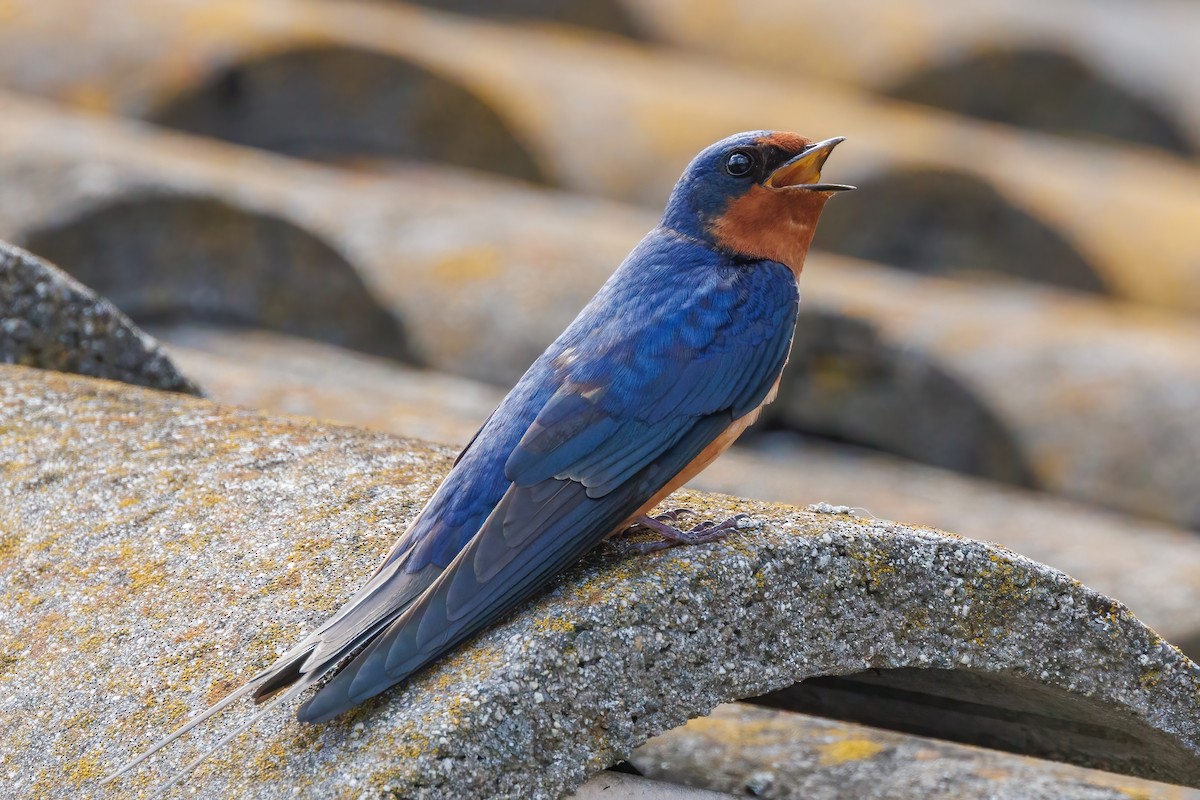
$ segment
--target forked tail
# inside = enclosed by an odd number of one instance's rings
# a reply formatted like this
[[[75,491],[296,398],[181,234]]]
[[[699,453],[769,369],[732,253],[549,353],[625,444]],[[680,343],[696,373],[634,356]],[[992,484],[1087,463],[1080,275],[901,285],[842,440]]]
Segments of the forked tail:
[[[184,736],[243,697],[250,695],[257,703],[282,690],[281,694],[258,710],[247,720],[176,772],[153,792],[152,798],[159,798],[207,759],[253,725],[277,706],[295,697],[322,678],[336,664],[336,660],[310,672],[305,672],[306,661],[317,643],[306,640],[303,644],[288,653],[224,698],[121,766],[102,781],[102,785],[108,784],[140,764],[155,753]]]
[[[281,696],[273,700],[213,746],[172,776],[153,796],[159,796],[193,770],[207,758],[257,721],[270,710],[315,684],[355,650],[370,641],[403,612],[420,593],[431,584],[441,569],[428,568],[411,573],[404,571],[405,558],[399,557],[386,562],[356,594],[334,615],[271,665],[248,680],[244,685],[167,736],[105,778],[103,783],[109,783],[247,695],[259,703],[282,691]]]

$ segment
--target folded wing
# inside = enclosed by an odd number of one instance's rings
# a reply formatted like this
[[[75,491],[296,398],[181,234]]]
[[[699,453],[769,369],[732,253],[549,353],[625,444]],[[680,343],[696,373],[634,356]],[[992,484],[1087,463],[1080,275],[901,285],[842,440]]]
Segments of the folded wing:
[[[702,453],[733,421],[759,407],[784,366],[793,331],[798,298],[791,272],[769,263],[727,273],[724,284],[689,296],[700,299],[684,307],[660,307],[637,325],[598,326],[588,331],[585,357],[575,356],[564,369],[559,385],[508,457],[503,472],[509,486],[480,529],[426,591],[375,637],[373,642],[299,710],[300,719],[315,722],[328,719],[399,682],[526,599],[610,533]]]

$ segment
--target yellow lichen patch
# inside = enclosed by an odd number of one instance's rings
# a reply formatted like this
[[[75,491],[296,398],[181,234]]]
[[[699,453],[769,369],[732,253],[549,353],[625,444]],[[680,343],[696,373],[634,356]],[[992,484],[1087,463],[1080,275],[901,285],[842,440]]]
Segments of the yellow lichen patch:
[[[410,782],[412,778],[413,768],[403,763],[416,759],[422,752],[422,748],[400,745],[397,751],[395,760],[399,763],[395,766],[388,766],[376,772],[371,778],[371,782],[374,787],[386,796],[391,787],[404,785]]]
[[[173,696],[167,694],[151,691],[147,692],[142,699],[142,712],[124,718],[117,723],[123,729],[128,729],[131,722],[135,722],[144,730],[163,728],[173,728],[191,714],[191,710],[187,703]]]
[[[275,740],[264,746],[256,744],[254,755],[248,762],[250,769],[259,781],[268,780],[279,775],[292,745],[279,740]]]
[[[865,568],[860,575],[870,587],[879,588],[885,583],[887,579],[896,575],[896,568],[888,552],[874,548],[855,554],[855,560]]]
[[[281,590],[298,588],[302,582],[300,569],[291,569],[271,579],[266,586],[267,593],[273,593]]]
[[[754,719],[712,715],[694,718],[685,725],[688,731],[698,733],[714,743],[721,745],[736,742],[738,747],[747,748],[773,746],[778,740],[780,735],[788,733],[790,729],[773,718]]]
[[[188,686],[196,680],[207,676],[214,668],[213,659],[209,654],[219,650],[214,642],[195,649],[189,649],[182,651],[180,659],[172,659],[172,662],[181,662],[181,667],[176,680]]]
[[[871,758],[885,750],[885,746],[865,738],[849,738],[818,745],[820,766],[829,766]]]
[[[282,625],[275,622],[270,622],[261,626],[244,650],[246,663],[256,664],[273,662],[286,647],[291,645],[299,634],[295,627]]]
[[[992,628],[991,620],[1013,618],[1018,614],[1027,601],[1028,592],[1036,583],[1036,575],[1012,560],[1004,551],[994,550],[985,554],[992,567],[981,569],[974,580],[964,583],[964,589],[973,601],[967,605],[963,623],[968,631],[964,636],[983,646]]]
[[[303,538],[295,542],[286,560],[308,561],[307,556],[318,554],[328,551],[333,546],[334,540],[330,534]]]
[[[65,614],[57,611],[51,611],[38,619],[36,623],[24,632],[23,637],[29,644],[28,657],[35,659],[40,659],[51,645],[67,635],[69,631],[81,629],[78,625],[72,626]]]
[[[74,786],[79,786],[86,782],[98,780],[105,776],[106,772],[100,761],[99,757],[93,754],[89,754],[79,758],[66,768],[66,777]]]
[[[0,539],[0,563],[4,562],[16,554],[19,542],[19,538],[16,533],[5,533]]]
[[[583,605],[592,605],[604,601],[613,589],[623,585],[635,575],[635,568],[633,564],[626,562],[611,568],[573,587],[570,601]]]
[[[756,591],[761,592],[767,587],[767,576],[765,570],[759,568],[754,574],[754,578]]]
[[[225,698],[233,691],[241,686],[243,682],[240,678],[229,676],[225,676],[214,679],[211,687],[205,697],[204,702],[206,706],[214,705]]]
[[[174,552],[201,552],[211,545],[213,538],[212,534],[207,531],[193,529],[188,531],[175,534],[164,543],[164,547]]]
[[[161,560],[145,560],[131,541],[127,540],[121,542],[118,548],[118,563],[127,566],[125,571],[129,581],[128,590],[132,592],[140,592],[144,590],[160,587],[166,580],[165,563]]]
[[[94,653],[103,645],[108,641],[110,637],[108,633],[103,631],[93,631],[76,644],[76,649],[81,652],[88,653]]]
[[[458,250],[438,260],[433,266],[432,273],[439,280],[455,284],[495,279],[500,274],[502,263],[502,255],[496,248],[476,246]]]
[[[534,626],[537,631],[541,633],[551,633],[555,632],[566,633],[571,633],[575,631],[575,626],[573,622],[560,615],[547,615],[538,619],[534,622]]]
[[[501,662],[501,651],[494,647],[480,646],[477,642],[469,646],[454,651],[436,664],[433,683],[424,687],[436,694],[457,694],[464,688],[464,676],[478,677],[481,673],[494,667]]]

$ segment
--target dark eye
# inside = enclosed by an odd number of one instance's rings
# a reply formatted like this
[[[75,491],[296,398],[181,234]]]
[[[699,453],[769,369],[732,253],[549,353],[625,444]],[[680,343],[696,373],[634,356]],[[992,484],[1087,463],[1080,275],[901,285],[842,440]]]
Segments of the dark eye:
[[[726,170],[730,176],[741,177],[747,175],[754,169],[755,163],[755,159],[750,153],[743,151],[735,151],[728,156],[726,163]]]

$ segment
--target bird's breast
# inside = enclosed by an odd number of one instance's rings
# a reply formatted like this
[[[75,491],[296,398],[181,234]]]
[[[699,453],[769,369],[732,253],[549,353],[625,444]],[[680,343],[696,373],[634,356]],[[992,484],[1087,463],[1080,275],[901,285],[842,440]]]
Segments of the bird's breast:
[[[639,517],[647,513],[673,492],[685,485],[728,449],[760,416],[764,407],[776,398],[782,376],[782,370],[761,404],[752,411],[736,419],[670,481],[644,505],[629,517],[617,530],[622,529]]]

